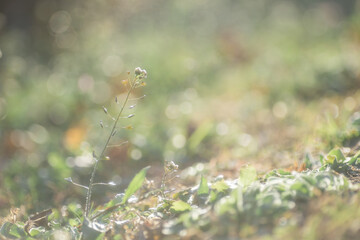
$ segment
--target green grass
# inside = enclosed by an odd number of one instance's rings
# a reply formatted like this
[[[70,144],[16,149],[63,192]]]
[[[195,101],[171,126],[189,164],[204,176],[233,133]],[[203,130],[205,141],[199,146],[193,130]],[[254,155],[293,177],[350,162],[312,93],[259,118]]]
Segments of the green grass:
[[[256,174],[255,167],[245,167],[240,170],[239,178],[233,179],[226,179],[218,177],[207,182],[206,177],[202,177],[200,184],[189,188],[172,188],[171,184],[167,184],[171,179],[171,175],[176,172],[177,166],[173,164],[167,165],[164,170],[163,185],[160,189],[144,183],[146,171],[145,169],[135,176],[124,194],[119,194],[112,200],[106,204],[98,207],[86,217],[78,206],[71,204],[61,210],[63,217],[59,216],[60,212],[56,209],[50,217],[51,221],[39,222],[28,220],[26,224],[20,221],[13,222],[11,218],[16,214],[9,215],[5,220],[0,231],[3,236],[9,238],[24,238],[28,237],[46,238],[59,234],[68,235],[75,239],[82,237],[86,239],[118,238],[129,237],[138,238],[142,237],[170,239],[191,237],[197,239],[205,238],[218,239],[246,238],[265,239],[274,237],[295,239],[301,236],[307,239],[321,239],[328,236],[332,239],[351,239],[359,235],[359,229],[356,223],[358,216],[358,185],[354,183],[359,181],[360,170],[358,166],[360,159],[357,154],[345,157],[339,149],[334,149],[327,156],[313,163],[323,162],[320,167],[312,170],[308,169],[300,172],[280,170],[274,170],[262,176]],[[324,230],[319,231],[318,227]],[[297,234],[293,235],[294,230]]]

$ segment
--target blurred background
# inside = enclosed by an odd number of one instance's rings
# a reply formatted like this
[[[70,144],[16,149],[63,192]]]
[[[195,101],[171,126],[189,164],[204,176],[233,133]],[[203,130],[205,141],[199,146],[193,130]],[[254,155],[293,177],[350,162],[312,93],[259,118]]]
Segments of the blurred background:
[[[95,0],[91,1],[65,0],[1,0],[0,6],[0,211],[5,212],[12,206],[35,210],[58,206],[74,201],[83,204],[85,192],[64,181],[68,177],[87,186],[92,164],[91,153],[100,149],[105,142],[112,120],[102,112],[104,105],[114,116],[119,107],[114,101],[116,95],[121,102],[125,89],[122,82],[135,67],[145,68],[148,73],[147,86],[136,93],[134,97],[146,96],[128,113],[134,113],[135,117],[121,121],[121,126],[133,126],[132,130],[120,129],[112,143],[130,141],[126,145],[108,150],[110,160],[102,162],[97,175],[97,181],[115,181],[118,187],[97,189],[94,199],[102,203],[121,191],[141,167],[151,164],[150,179],[161,175],[163,161],[174,161],[189,174],[194,176],[201,171],[211,175],[224,174],[226,178],[236,176],[238,169],[245,164],[254,165],[261,173],[274,168],[287,167],[302,159],[305,153],[319,153],[337,144],[338,129],[346,128],[349,116],[358,109],[360,101],[360,15],[360,0],[260,0],[244,1],[176,0],[172,1],[158,0]],[[106,126],[101,129],[99,121]]]

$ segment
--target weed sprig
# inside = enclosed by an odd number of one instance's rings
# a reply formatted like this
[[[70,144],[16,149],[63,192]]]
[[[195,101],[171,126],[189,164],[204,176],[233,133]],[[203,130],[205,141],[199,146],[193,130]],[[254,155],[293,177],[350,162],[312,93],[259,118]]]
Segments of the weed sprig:
[[[124,85],[126,84],[130,85],[128,86],[126,97],[114,121],[113,125],[102,150],[99,156],[96,156],[95,152],[93,152],[93,158],[95,162],[93,168],[91,175],[87,192],[86,196],[85,211],[85,217],[88,217],[90,209],[91,203],[92,192],[94,184],[95,175],[96,173],[99,161],[103,159],[105,152],[108,147],[111,140],[115,134],[118,123],[128,102],[130,96],[134,89],[145,85],[145,82],[143,80],[147,78],[147,71],[137,67],[134,72],[136,77],[134,79],[128,78]],[[130,118],[134,116],[133,113],[126,118]],[[104,108],[105,113],[107,114],[106,108]],[[118,100],[116,97],[115,101],[118,102]]]

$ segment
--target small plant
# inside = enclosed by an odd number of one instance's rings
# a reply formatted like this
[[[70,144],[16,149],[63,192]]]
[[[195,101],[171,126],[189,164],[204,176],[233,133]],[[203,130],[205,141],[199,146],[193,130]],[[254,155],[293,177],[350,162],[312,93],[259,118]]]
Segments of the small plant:
[[[119,120],[122,116],[124,110],[127,104],[131,94],[133,90],[139,87],[146,86],[144,81],[147,77],[147,71],[137,67],[134,72],[136,77],[132,79],[130,78],[124,81],[124,85],[127,86],[127,92],[126,97],[116,117],[117,118],[113,118],[114,122],[103,148],[102,149],[100,155],[96,155],[93,151],[93,158],[95,161],[92,172],[90,178],[89,184],[86,196],[85,211],[85,217],[88,217],[90,209],[93,186],[95,185],[94,181],[99,161],[102,160],[112,138],[115,135]],[[103,107],[105,114],[107,114],[107,108]],[[130,118],[135,115],[131,114],[126,118]],[[118,102],[117,97],[114,101]]]
[[[164,172],[162,176],[160,190],[161,197],[165,200],[167,191],[166,190],[166,184],[170,182],[175,178],[178,176],[172,176],[177,172],[178,168],[178,164],[177,166],[173,161],[166,161],[164,164]]]
[[[93,190],[95,185],[113,185],[113,183],[95,183],[94,181],[98,167],[100,161],[109,158],[105,156],[105,155],[110,143],[112,139],[115,135],[117,131],[118,126],[120,118],[132,118],[135,114],[131,114],[125,117],[122,116],[127,105],[130,99],[131,95],[135,89],[146,85],[144,81],[147,77],[147,71],[138,67],[134,70],[134,78],[130,78],[130,77],[122,82],[127,89],[126,96],[121,106],[119,111],[115,117],[111,117],[113,121],[110,132],[107,137],[104,145],[101,150],[100,154],[93,152],[93,157],[94,163],[90,177],[88,186],[84,186],[73,182],[71,178],[67,178],[66,180],[75,185],[87,189],[85,206],[84,207],[84,219],[90,218],[91,212],[91,203]],[[124,204],[133,193],[141,186],[146,174],[146,169],[142,170],[140,178],[138,175],[134,178],[138,177],[137,182],[133,182],[129,186],[125,194],[122,204]],[[103,107],[104,114],[109,114],[107,108]],[[103,129],[104,125],[101,120],[100,125]],[[116,96],[115,101],[118,104],[120,104]],[[142,183],[138,184],[139,180]],[[130,108],[134,108],[131,105]],[[128,129],[130,127],[124,127]]]

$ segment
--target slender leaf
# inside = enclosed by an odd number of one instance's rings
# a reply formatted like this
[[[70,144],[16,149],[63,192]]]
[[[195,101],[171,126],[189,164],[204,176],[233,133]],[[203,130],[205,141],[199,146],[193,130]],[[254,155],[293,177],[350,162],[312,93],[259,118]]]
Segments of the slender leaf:
[[[198,195],[207,194],[209,193],[209,189],[208,184],[206,178],[205,179],[203,175],[202,174],[201,179],[198,191],[197,192]]]
[[[202,141],[209,135],[210,135],[211,131],[213,128],[213,124],[210,122],[206,122],[202,124],[197,128],[197,129],[191,136],[189,139],[189,146],[191,150],[195,150]]]
[[[137,173],[130,183],[128,187],[125,192],[124,199],[123,197],[122,203],[126,203],[131,196],[141,187],[145,179],[147,171],[150,167],[149,166],[144,168],[138,173]]]

